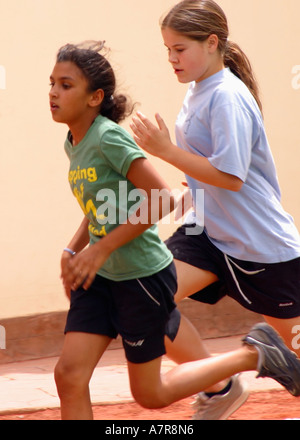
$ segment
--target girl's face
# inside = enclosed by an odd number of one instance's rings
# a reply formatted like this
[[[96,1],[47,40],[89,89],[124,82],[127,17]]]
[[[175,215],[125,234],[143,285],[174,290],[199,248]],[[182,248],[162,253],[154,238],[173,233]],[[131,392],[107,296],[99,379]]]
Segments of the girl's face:
[[[169,61],[174,69],[174,72],[177,76],[179,82],[184,83],[188,83],[194,81],[199,82],[216,73],[224,67],[222,58],[218,50],[218,40],[216,36],[212,35],[204,42],[193,40],[181,34],[176,32],[170,28],[163,28],[162,33],[164,43],[168,50],[169,56]]]
[[[80,69],[72,62],[60,62],[55,65],[52,73],[50,77],[50,81],[51,89],[49,93],[50,103],[50,108],[53,120],[57,122],[65,123],[70,126],[82,122],[82,118],[84,118],[88,109],[90,109],[90,102],[93,94],[88,91],[88,81],[83,75]]]

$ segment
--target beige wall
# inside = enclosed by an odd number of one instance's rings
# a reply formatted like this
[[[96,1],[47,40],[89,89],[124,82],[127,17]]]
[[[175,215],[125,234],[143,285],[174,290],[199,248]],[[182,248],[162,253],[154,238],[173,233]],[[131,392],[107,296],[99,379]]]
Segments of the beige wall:
[[[61,251],[81,221],[81,213],[69,190],[66,175],[68,163],[62,148],[67,128],[52,122],[48,104],[48,84],[57,49],[67,42],[79,42],[86,39],[105,39],[112,51],[110,56],[122,86],[136,100],[140,102],[143,112],[152,117],[157,110],[164,117],[172,133],[174,124],[186,87],[178,84],[167,62],[167,55],[162,43],[158,23],[159,16],[177,1],[169,0],[153,0],[149,2],[137,0],[87,0],[83,1],[73,0],[0,0],[0,161],[1,221],[0,244],[1,248],[0,318],[63,310],[68,307],[59,278],[59,263]],[[298,0],[221,0],[220,4],[226,11],[231,26],[231,38],[239,43],[251,59],[261,86],[267,130],[278,168],[285,207],[294,217],[300,228],[300,213],[299,194],[300,132],[298,112],[300,96],[300,79],[296,76],[300,71],[299,47],[300,29],[298,22],[300,4]],[[180,187],[182,174],[159,161],[153,161],[173,187]],[[173,230],[174,226],[162,226],[161,233],[164,238]]]

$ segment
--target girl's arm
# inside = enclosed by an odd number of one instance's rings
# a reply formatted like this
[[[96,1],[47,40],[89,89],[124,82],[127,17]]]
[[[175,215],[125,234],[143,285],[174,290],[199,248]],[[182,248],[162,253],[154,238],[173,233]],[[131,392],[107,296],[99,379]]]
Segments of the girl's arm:
[[[78,252],[79,252],[86,247],[89,242],[89,230],[88,232],[89,221],[85,216],[77,231],[68,245],[67,248],[72,250],[77,253]]]
[[[138,112],[131,125],[134,135],[134,139],[141,148],[153,155],[158,157],[174,166],[193,178],[207,184],[237,192],[241,189],[243,182],[236,176],[222,172],[217,169],[210,163],[208,159],[183,150],[174,145],[171,141],[168,129],[163,120],[157,113],[156,120],[158,124],[158,128],[149,121],[145,116]]]
[[[88,229],[89,221],[85,216],[77,231],[72,239],[66,248],[73,251],[73,252],[77,253],[81,251],[86,247],[89,242],[89,234]],[[61,259],[61,277],[63,281],[64,286],[67,297],[70,298],[70,293],[71,287],[67,281],[67,275],[69,272],[69,266],[70,262],[73,257],[71,253],[64,250]]]
[[[65,282],[75,290],[82,284],[85,289],[89,288],[97,272],[107,259],[111,253],[120,247],[128,243],[140,235],[164,216],[173,211],[175,207],[175,201],[169,188],[147,159],[141,158],[133,161],[127,174],[127,178],[132,182],[135,187],[145,192],[147,196],[140,206],[139,211],[148,213],[147,218],[137,224],[129,218],[127,222],[118,226],[107,235],[103,237],[96,243],[70,259],[68,266],[68,273],[66,277]],[[162,191],[163,197],[159,197],[159,204],[155,203],[157,199],[153,196],[152,190]]]

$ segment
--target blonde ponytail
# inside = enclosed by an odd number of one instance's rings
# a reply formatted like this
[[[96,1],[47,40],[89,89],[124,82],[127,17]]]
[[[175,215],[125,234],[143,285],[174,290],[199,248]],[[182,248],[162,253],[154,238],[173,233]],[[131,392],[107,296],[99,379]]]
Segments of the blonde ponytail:
[[[226,16],[220,6],[212,0],[183,0],[174,6],[161,22],[162,29],[169,28],[191,39],[202,42],[207,40],[211,34],[217,35],[219,42],[218,48],[224,59],[225,66],[230,68],[232,72],[244,82],[249,89],[262,112],[262,105],[259,96],[259,89],[253,73],[251,65],[247,57],[238,45],[228,40],[229,32],[227,20]]]
[[[254,76],[251,64],[248,58],[242,50],[235,42],[227,41],[224,53],[224,65],[230,69],[237,77],[243,81],[250,91],[255,99],[262,113],[262,104],[259,95],[259,91],[258,84]]]

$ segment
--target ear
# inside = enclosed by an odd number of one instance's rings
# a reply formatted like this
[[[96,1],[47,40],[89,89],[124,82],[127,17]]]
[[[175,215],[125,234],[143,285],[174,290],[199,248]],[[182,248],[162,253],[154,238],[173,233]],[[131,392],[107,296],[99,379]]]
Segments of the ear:
[[[89,103],[91,107],[95,107],[100,106],[104,98],[104,91],[101,89],[97,89],[99,90],[94,91],[91,95]]]
[[[214,53],[218,48],[219,44],[219,40],[217,35],[213,34],[211,35],[210,35],[207,41],[208,45],[208,50],[209,48],[210,53]]]

